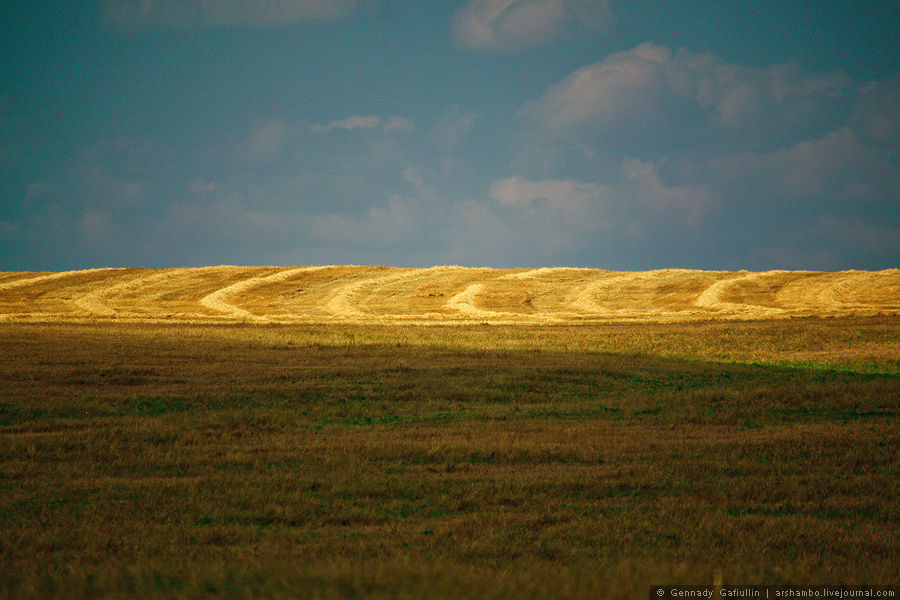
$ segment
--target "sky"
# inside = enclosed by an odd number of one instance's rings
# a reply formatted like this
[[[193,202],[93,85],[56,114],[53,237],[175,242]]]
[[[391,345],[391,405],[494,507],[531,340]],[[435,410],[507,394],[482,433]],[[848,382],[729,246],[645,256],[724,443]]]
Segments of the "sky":
[[[0,271],[135,266],[382,264],[397,266],[583,267],[629,270],[665,268],[842,270],[900,268],[900,2],[588,0],[102,0],[94,2],[5,0],[0,7]]]

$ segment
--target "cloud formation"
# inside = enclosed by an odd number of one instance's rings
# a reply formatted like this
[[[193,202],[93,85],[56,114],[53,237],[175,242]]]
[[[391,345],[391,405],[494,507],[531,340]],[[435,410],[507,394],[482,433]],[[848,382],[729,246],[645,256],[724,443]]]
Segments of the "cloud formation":
[[[900,175],[891,156],[861,142],[850,126],[843,126],[821,137],[805,140],[789,147],[765,153],[740,153],[729,156],[711,158],[703,163],[704,176],[719,186],[734,189],[753,189],[760,198],[775,198],[784,203],[795,203],[813,200],[820,203],[837,202],[897,201],[900,196]]]
[[[633,158],[625,158],[622,163],[621,173],[625,189],[623,197],[631,199],[637,211],[632,214],[639,219],[660,218],[671,226],[687,229],[696,229],[706,213],[717,205],[717,194],[706,181],[697,181],[682,183],[667,183],[662,180],[656,164]]]
[[[440,117],[432,128],[430,137],[432,142],[443,149],[451,149],[457,146],[470,135],[482,117],[475,112],[465,111],[458,106],[453,106]]]
[[[672,225],[690,230],[717,221],[724,230],[741,224],[772,232],[784,227],[807,231],[793,243],[828,245],[824,232],[840,228],[814,225],[824,219],[854,221],[854,231],[888,229],[900,234],[894,213],[900,193],[900,100],[900,78],[860,83],[842,71],[810,72],[793,60],[767,67],[748,67],[727,63],[711,53],[698,54],[645,43],[572,72],[522,107],[517,114],[519,149],[511,164],[522,177],[565,177],[609,186],[618,202],[630,202],[639,207],[642,220],[665,214]],[[883,245],[862,244],[883,256],[887,256]],[[823,235],[813,243],[814,232]]]
[[[232,146],[231,151],[235,158],[242,162],[253,163],[272,159],[280,154],[291,138],[295,136],[295,128],[283,118],[274,118],[267,120],[262,120],[252,125],[246,135]]]
[[[514,53],[529,47],[542,45],[561,36],[574,27],[597,29],[607,24],[611,19],[612,13],[606,0],[470,0],[456,13],[453,32],[456,42],[464,49],[476,51]]]
[[[239,26],[270,27],[290,25],[300,21],[330,19],[346,15],[354,8],[355,0],[100,0],[100,9],[107,22],[114,27],[124,30],[139,30],[155,27],[175,28],[179,29],[231,27]]]
[[[856,94],[854,81],[844,72],[808,73],[794,61],[765,68],[747,67],[726,63],[711,53],[694,54],[684,49],[673,50],[650,43],[644,43],[630,50],[613,54],[596,63],[580,68],[546,90],[538,99],[526,104],[518,114],[520,124],[534,135],[555,140],[598,141],[602,145],[646,154],[660,148],[670,148],[675,144],[707,144],[714,149],[754,146],[761,148],[776,146],[824,132],[841,114],[848,115]]]
[[[602,187],[596,184],[565,180],[530,181],[519,177],[500,179],[492,184],[489,191],[490,197],[499,202],[502,206],[511,207],[527,211],[534,210],[539,206],[541,210],[552,214],[563,215],[575,219],[583,218],[591,209],[603,201],[603,197],[607,195]]]
[[[414,125],[411,119],[395,116],[391,116],[386,118],[375,116],[353,115],[343,119],[333,121],[327,124],[312,124],[309,129],[314,132],[328,132],[334,130],[345,130],[350,131],[364,129],[375,129],[381,127],[383,132],[387,133],[396,132],[408,132],[414,130]]]
[[[53,63],[70,65],[80,85],[107,85],[93,93],[50,70],[40,78],[24,60],[15,87],[33,93],[0,98],[0,188],[0,254],[5,269],[119,265],[381,263],[422,266],[447,263],[501,266],[565,265],[636,269],[676,266],[707,268],[880,268],[896,266],[900,255],[900,77],[871,74],[855,78],[838,69],[817,72],[790,58],[762,67],[758,56],[729,62],[716,55],[645,43],[596,59],[597,44],[557,44],[552,55],[533,61],[460,53],[438,40],[451,24],[444,16],[453,11],[456,43],[477,52],[514,53],[601,26],[611,18],[607,2],[582,0],[475,0],[437,9],[427,2],[374,9],[349,25],[235,35],[193,31],[221,27],[268,27],[348,14],[354,3],[326,1],[100,0],[109,25],[146,34],[125,37],[100,28],[96,33],[124,50],[108,59],[59,43]],[[223,69],[194,89],[197,63],[178,64],[187,41],[223,62]],[[584,64],[527,98],[522,77],[539,81],[551,69]],[[309,34],[310,50],[272,60],[273,48],[290,38],[300,48]],[[422,31],[398,27],[399,10],[424,16]],[[246,66],[227,82],[230,59]],[[211,111],[200,92],[222,95]],[[171,74],[148,56],[171,60]],[[696,36],[683,43],[702,48],[707,40]],[[100,67],[110,67],[109,77],[97,78]]]

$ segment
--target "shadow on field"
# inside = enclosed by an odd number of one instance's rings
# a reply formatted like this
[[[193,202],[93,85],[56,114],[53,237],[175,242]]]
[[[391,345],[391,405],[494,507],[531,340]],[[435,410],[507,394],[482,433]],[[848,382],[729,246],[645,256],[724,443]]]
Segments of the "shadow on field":
[[[897,373],[845,364],[744,364],[722,361],[721,340],[741,335],[758,348],[771,344],[772,330],[695,329],[699,346],[688,357],[665,357],[633,348],[664,348],[670,329],[656,332],[661,340],[648,345],[640,328],[599,332],[544,329],[434,331],[338,328],[309,331],[296,328],[125,326],[4,325],[0,351],[0,589],[8,597],[162,596],[381,597],[644,597],[650,583],[708,583],[717,571],[739,583],[822,583],[891,582],[897,559]]]

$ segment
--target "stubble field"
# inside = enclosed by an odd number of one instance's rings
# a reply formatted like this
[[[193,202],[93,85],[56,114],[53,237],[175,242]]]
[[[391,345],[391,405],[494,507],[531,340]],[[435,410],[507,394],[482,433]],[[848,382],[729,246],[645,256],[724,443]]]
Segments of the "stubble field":
[[[900,560],[898,418],[900,377],[900,271],[830,273],[670,271],[619,273],[573,269],[545,270],[220,267],[215,268],[0,274],[0,596],[12,598],[172,597],[431,598],[643,598],[655,583],[897,583]]]

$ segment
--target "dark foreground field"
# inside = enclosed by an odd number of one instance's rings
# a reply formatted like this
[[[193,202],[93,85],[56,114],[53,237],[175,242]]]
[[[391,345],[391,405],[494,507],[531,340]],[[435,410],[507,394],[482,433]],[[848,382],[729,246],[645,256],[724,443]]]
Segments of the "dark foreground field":
[[[900,559],[899,448],[900,318],[649,325],[423,327],[243,325],[0,324],[0,596],[10,598],[172,597],[431,598],[645,598],[651,584],[694,583],[897,584]]]

